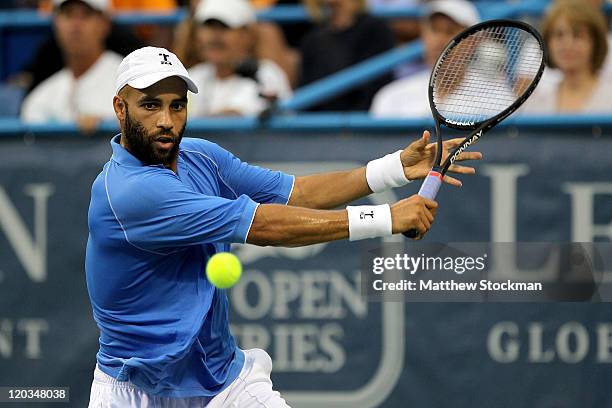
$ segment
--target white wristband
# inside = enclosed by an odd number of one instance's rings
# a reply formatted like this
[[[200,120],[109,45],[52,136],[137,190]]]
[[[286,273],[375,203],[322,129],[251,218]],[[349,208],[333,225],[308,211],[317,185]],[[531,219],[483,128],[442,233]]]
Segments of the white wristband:
[[[366,167],[366,180],[371,190],[376,193],[384,191],[391,188],[404,186],[411,181],[406,178],[403,167],[401,162],[400,155],[402,151],[398,150],[397,152],[389,154],[381,158],[369,162]]]
[[[390,208],[388,204],[373,206],[347,206],[349,229],[349,240],[352,241],[363,239],[387,236],[392,235],[392,221]]]

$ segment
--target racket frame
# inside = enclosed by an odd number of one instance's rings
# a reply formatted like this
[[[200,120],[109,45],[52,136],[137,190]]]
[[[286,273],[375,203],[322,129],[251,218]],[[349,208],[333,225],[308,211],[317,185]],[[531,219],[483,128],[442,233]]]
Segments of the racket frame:
[[[481,22],[466,29],[451,40],[438,59],[431,74],[428,87],[429,104],[435,123],[435,128],[437,140],[437,148],[435,166],[444,174],[456,159],[459,154],[476,141],[486,132],[517,110],[528,98],[533,93],[541,78],[548,58],[543,39],[537,30],[530,25],[521,21],[505,19],[495,19]],[[497,26],[513,27],[521,29],[531,34],[538,42],[543,53],[542,62],[532,82],[518,98],[507,108],[493,117],[480,122],[476,122],[472,124],[463,124],[446,120],[443,115],[439,113],[434,102],[434,86],[437,71],[447,54],[465,38],[488,27]],[[457,130],[469,130],[473,131],[447,158],[441,165],[442,142],[440,125]]]
[[[436,142],[436,155],[433,166],[423,182],[419,191],[418,195],[434,200],[443,181],[444,176],[448,169],[457,159],[460,154],[479,139],[488,131],[518,109],[528,98],[536,88],[543,74],[548,57],[544,41],[539,32],[529,24],[520,21],[505,19],[495,19],[485,21],[469,27],[451,40],[439,57],[431,72],[428,88],[428,95],[430,107],[435,124]],[[438,111],[434,102],[434,85],[438,69],[452,49],[458,45],[463,39],[477,32],[493,26],[515,27],[524,30],[530,34],[537,40],[543,55],[541,64],[531,83],[515,101],[507,108],[493,117],[480,122],[469,124],[448,121]],[[445,161],[441,163],[443,144],[441,133],[441,125],[450,128],[460,130],[472,130],[471,134],[464,139],[448,156]],[[403,234],[410,238],[418,237],[418,230],[412,229]]]

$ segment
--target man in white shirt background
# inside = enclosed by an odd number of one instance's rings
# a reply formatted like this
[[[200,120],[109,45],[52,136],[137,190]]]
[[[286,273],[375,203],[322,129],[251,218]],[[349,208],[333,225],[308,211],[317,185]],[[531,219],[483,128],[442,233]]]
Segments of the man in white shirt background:
[[[421,37],[424,47],[424,57],[427,68],[410,76],[392,82],[379,90],[375,96],[369,113],[377,117],[391,117],[396,118],[409,117],[416,118],[427,117],[431,115],[428,99],[428,85],[431,69],[449,41],[466,28],[479,22],[480,18],[477,10],[473,4],[465,0],[438,0],[428,4],[426,13],[422,20]]]
[[[189,112],[192,117],[231,115],[254,116],[259,114],[269,106],[270,101],[276,98],[283,99],[291,95],[290,84],[283,70],[271,60],[254,60],[252,51],[255,41],[252,25],[256,22],[255,11],[247,0],[206,0],[200,2],[196,10],[195,19],[198,24],[197,31],[197,39],[203,62],[189,69],[189,74],[201,91],[196,95],[191,95]]]
[[[114,112],[112,104],[108,102],[114,95],[115,72],[123,57],[105,49],[105,40],[109,33],[111,25],[109,13],[110,0],[53,0],[53,23],[54,33],[62,52],[65,67],[41,83],[25,98],[21,112],[21,118],[25,123],[74,122],[86,133],[94,130],[99,121],[114,118]]]

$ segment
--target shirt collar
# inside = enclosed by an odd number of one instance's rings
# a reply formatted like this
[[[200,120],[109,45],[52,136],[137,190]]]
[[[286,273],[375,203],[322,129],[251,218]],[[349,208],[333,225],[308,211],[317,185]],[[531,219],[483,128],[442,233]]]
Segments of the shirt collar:
[[[126,149],[120,144],[121,133],[112,138],[110,143],[112,148],[113,153],[111,159],[122,165],[141,166],[145,166],[145,164],[134,156]]]
[[[110,143],[112,148],[113,153],[111,159],[118,163],[122,165],[127,165],[143,167],[144,166],[157,167],[166,168],[162,165],[147,165],[143,162],[138,159],[120,144],[121,134],[117,134],[112,138]],[[181,168],[186,174],[188,172],[187,167],[184,163],[184,161],[180,154],[180,150],[179,148],[178,164]]]

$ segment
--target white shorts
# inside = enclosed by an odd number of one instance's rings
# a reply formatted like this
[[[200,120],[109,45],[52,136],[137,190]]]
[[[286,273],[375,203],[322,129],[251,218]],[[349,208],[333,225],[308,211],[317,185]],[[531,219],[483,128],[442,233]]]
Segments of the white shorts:
[[[104,373],[96,365],[91,390],[89,408],[204,408],[290,408],[278,392],[273,390],[270,374],[272,369],[272,362],[270,357],[264,350],[258,349],[244,350],[245,358],[245,364],[238,377],[224,391],[213,397],[175,398],[161,397],[147,394],[132,383],[119,381]]]

